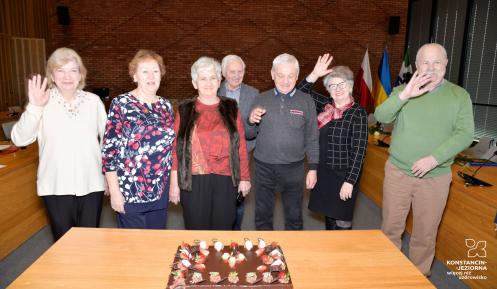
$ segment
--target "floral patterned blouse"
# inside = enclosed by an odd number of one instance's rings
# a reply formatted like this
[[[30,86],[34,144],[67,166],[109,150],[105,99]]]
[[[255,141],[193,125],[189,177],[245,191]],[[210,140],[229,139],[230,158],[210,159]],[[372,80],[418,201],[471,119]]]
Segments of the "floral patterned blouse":
[[[141,102],[130,93],[125,93],[113,99],[108,115],[102,151],[103,167],[103,172],[117,171],[120,190],[125,199],[125,204],[144,204],[166,199],[162,203],[167,204],[172,157],[172,145],[175,135],[173,128],[174,119],[172,106],[168,100],[160,97],[158,101],[152,104],[146,104]]]

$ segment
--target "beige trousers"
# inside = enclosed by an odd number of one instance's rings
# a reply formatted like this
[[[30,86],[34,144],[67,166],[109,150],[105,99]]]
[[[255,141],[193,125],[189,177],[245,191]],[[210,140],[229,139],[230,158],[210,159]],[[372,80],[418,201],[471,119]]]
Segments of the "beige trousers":
[[[450,184],[452,177],[451,173],[445,175],[429,178],[418,178],[407,175],[389,161],[385,163],[385,175],[383,189],[383,214],[382,230],[391,241],[400,249],[401,247],[401,237],[405,229],[406,219],[412,204],[413,216],[413,227],[409,247],[409,258],[412,262],[423,274],[427,276],[431,275],[431,267],[434,258],[437,233],[441,218],[445,208]]]

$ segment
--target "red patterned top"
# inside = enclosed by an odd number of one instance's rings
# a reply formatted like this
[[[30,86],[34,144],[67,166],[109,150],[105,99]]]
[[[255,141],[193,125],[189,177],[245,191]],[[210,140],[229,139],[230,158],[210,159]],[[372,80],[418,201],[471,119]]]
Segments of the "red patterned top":
[[[198,99],[195,103],[195,108],[199,114],[198,118],[193,129],[192,138],[192,175],[215,174],[230,176],[231,174],[229,155],[230,145],[230,138],[229,133],[224,124],[218,109],[218,104],[209,105],[203,104]],[[246,145],[244,129],[240,114],[238,111],[237,120],[237,127],[240,138],[239,154],[240,164],[240,177],[242,181],[249,181],[250,177],[248,161],[248,154]],[[172,170],[177,170],[176,140],[173,141],[173,157]],[[174,129],[178,134],[180,123],[180,116],[178,113],[175,118]]]

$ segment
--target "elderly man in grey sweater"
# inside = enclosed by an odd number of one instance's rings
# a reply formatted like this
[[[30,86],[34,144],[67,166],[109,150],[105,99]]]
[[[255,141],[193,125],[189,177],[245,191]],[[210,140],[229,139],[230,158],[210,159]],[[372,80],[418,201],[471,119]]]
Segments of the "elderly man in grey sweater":
[[[299,65],[297,60],[293,55],[282,54],[274,58],[271,73],[275,87],[258,95],[253,103],[252,110],[249,116],[249,125],[247,131],[247,138],[257,137],[254,155],[255,159],[255,202],[255,224],[257,230],[273,230],[273,215],[275,200],[275,188],[280,187],[284,209],[286,230],[303,230],[302,206],[304,183],[304,159],[307,154],[309,171],[306,177],[306,187],[311,190],[317,182],[316,170],[319,158],[319,136],[317,124],[315,104],[310,96],[295,89],[299,71]]]

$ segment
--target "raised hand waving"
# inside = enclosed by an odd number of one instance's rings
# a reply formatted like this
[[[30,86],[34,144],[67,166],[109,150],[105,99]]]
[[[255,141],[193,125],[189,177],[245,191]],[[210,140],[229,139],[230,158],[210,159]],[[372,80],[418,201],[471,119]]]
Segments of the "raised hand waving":
[[[28,84],[28,92],[29,102],[34,105],[37,106],[44,106],[47,104],[49,97],[49,93],[47,89],[47,79],[45,76],[42,83],[41,79],[41,75],[38,74],[29,79]]]
[[[332,57],[329,53],[326,53],[326,54],[319,56],[314,68],[310,75],[306,79],[310,82],[314,82],[319,78],[326,75],[332,71],[332,69],[328,69],[333,59],[333,55]]]

